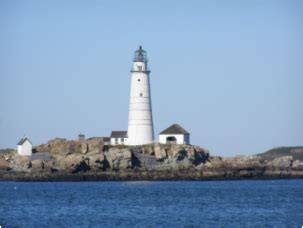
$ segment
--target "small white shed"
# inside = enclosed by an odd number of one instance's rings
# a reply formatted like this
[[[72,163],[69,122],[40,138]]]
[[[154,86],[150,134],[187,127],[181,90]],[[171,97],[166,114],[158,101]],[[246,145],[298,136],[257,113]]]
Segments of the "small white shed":
[[[22,155],[23,156],[31,156],[32,154],[32,145],[31,141],[27,138],[23,138],[18,142],[17,146],[18,154]]]
[[[173,124],[168,128],[162,131],[159,135],[159,143],[162,144],[190,144],[190,133],[183,128],[179,125],[177,124]]]
[[[110,139],[110,144],[113,145],[126,145],[128,144],[128,140],[127,131],[112,131]]]

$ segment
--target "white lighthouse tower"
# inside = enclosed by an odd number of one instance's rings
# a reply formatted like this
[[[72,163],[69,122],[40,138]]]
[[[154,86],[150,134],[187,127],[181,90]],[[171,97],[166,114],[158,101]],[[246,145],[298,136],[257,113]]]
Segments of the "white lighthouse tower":
[[[135,53],[131,75],[131,83],[130,100],[129,109],[128,132],[128,145],[140,145],[153,143],[154,139],[153,128],[153,124],[151,102],[150,84],[149,75],[150,71],[148,70],[147,63],[147,56],[145,51],[140,47]]]

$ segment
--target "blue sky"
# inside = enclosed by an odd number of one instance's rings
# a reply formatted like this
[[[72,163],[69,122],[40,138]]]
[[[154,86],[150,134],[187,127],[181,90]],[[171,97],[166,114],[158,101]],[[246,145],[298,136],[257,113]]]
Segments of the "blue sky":
[[[133,53],[141,44],[147,52],[150,61],[152,101],[155,130],[155,135],[173,123],[178,123],[191,133],[192,143],[209,149],[212,154],[227,156],[262,152],[273,147],[303,145],[303,2],[298,0],[238,1],[202,1],[198,0],[180,1],[115,1],[14,1],[2,0],[0,7],[0,148],[13,147],[23,135],[29,136],[34,144],[44,143],[56,136],[74,140],[81,131],[88,137],[99,136],[108,136],[112,130],[126,130],[127,126],[130,77]]]

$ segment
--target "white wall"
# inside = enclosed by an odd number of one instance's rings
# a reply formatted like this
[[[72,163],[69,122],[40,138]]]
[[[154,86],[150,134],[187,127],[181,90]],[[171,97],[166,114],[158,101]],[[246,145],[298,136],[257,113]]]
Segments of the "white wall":
[[[150,87],[149,74],[143,71],[147,69],[146,63],[142,62],[134,62],[133,70],[131,78],[130,105],[129,103],[128,129],[128,145],[139,145],[150,144],[154,142],[153,126],[152,111],[151,104]],[[142,67],[142,71],[138,71],[139,67]]]
[[[117,138],[118,140],[116,144],[116,138],[111,138],[110,140],[110,144],[113,145],[128,145],[128,138],[124,138],[124,142],[122,142],[122,138]]]
[[[21,145],[18,145],[18,154],[22,155],[23,156],[28,156],[32,155],[32,146],[31,144],[28,140],[26,141]]]
[[[172,134],[160,134],[159,137],[159,143],[162,144],[166,144],[167,142],[167,137],[175,137],[177,141],[176,140],[176,144],[189,144],[190,142],[190,136],[188,135]]]

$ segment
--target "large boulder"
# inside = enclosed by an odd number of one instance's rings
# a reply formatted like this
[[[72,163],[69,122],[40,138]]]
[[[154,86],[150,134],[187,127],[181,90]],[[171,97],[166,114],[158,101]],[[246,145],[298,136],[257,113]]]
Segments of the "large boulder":
[[[80,150],[82,154],[86,154],[89,150],[89,146],[87,142],[86,144],[85,140],[84,142],[81,142],[80,146]]]
[[[89,163],[91,170],[95,170],[96,171],[101,170],[105,170],[109,168],[109,165],[107,160],[106,160],[103,152],[99,153],[91,153],[87,155],[87,157],[89,161]]]
[[[160,161],[161,160],[163,160],[167,158],[168,157],[167,150],[168,152],[168,148],[166,148],[160,145],[161,144],[157,144],[154,146],[154,150],[156,159]]]
[[[3,149],[5,150],[0,150],[0,170],[10,170],[11,168],[11,166],[10,162],[13,156],[17,154],[16,150],[10,149]]]
[[[83,155],[79,154],[71,154],[67,155],[64,159],[65,161],[65,165],[63,162],[64,167],[61,168],[68,170],[72,170],[74,169],[76,165],[80,164],[81,161],[85,159],[85,157]]]
[[[4,158],[0,158],[0,170],[9,170],[10,168],[10,163],[6,160]]]
[[[11,165],[11,168],[15,171],[24,171],[28,172],[31,164],[30,163],[30,157],[28,156],[22,156],[18,154],[16,154],[12,156],[10,161]]]
[[[65,156],[66,155],[62,155],[58,154],[57,155],[53,155],[54,158],[52,163],[51,163],[53,171],[54,170],[64,170],[66,169]]]
[[[292,166],[293,162],[293,160],[294,160],[292,156],[283,156],[278,158],[277,158],[272,161],[268,163],[268,165],[273,167],[276,168],[288,168]]]
[[[292,167],[295,168],[302,168],[303,170],[303,162],[299,160],[295,160],[294,162],[293,160]]]
[[[32,172],[39,172],[43,171],[44,167],[44,163],[43,160],[37,159],[30,161],[29,165],[29,169],[30,168]]]
[[[105,155],[111,169],[115,170],[119,170],[123,169],[132,168],[132,153],[129,149],[125,148],[120,149],[118,148],[110,148],[109,150],[105,152]]]
[[[89,138],[91,139],[77,141],[73,140],[68,140],[61,138],[56,138],[52,140],[48,141],[48,143],[40,145],[34,148],[34,152],[47,152],[54,155],[57,154],[65,155],[72,154],[85,154],[90,152],[94,153],[98,153],[102,151],[104,143],[103,138],[99,137],[94,137],[96,138]]]
[[[43,144],[36,147],[34,149],[35,152],[47,152],[51,154],[65,154],[81,152],[81,144],[77,141],[69,141],[65,139],[61,138],[55,138],[55,139],[48,141],[48,143],[47,144]]]
[[[98,153],[102,152],[102,151],[104,144],[104,139],[101,137],[93,137],[95,138],[91,138],[87,140],[86,139],[87,148],[87,152],[94,153]]]
[[[191,165],[195,165],[196,166],[202,163],[205,163],[208,159],[209,155],[208,151],[204,149],[197,146],[185,145],[174,145],[156,144],[154,148],[155,154],[156,159],[160,161],[164,161],[167,163],[172,163],[176,165],[185,159],[184,163],[188,165],[185,166]]]
[[[171,168],[173,170],[187,170],[193,167],[194,167],[193,163],[189,160],[187,156],[184,156],[184,154],[180,154],[180,157],[168,159],[167,166]]]

